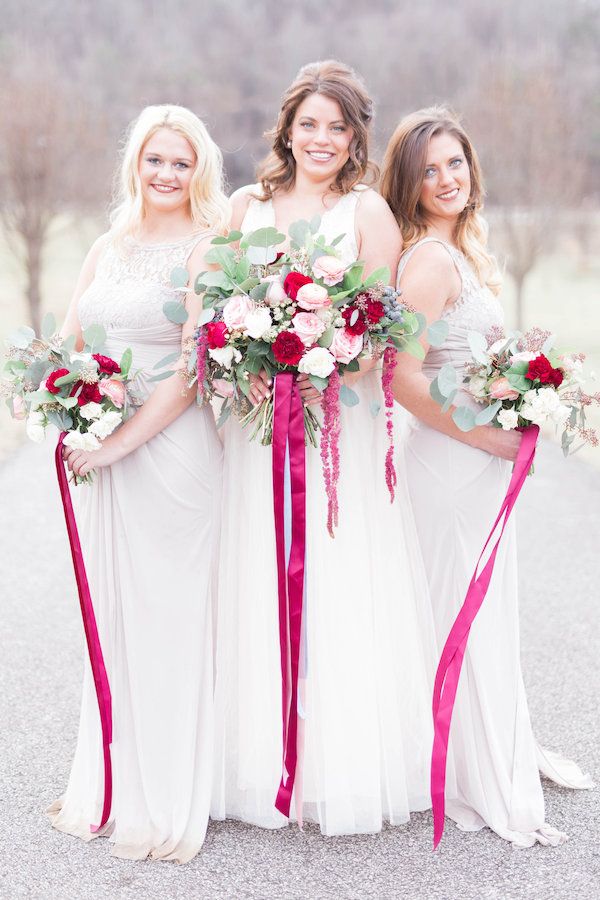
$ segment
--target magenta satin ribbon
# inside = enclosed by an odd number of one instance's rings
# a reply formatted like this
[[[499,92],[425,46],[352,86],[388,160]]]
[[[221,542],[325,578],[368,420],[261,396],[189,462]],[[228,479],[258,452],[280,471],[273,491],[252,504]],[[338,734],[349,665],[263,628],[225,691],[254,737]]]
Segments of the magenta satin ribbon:
[[[112,770],[110,748],[112,737],[112,710],[111,693],[100,642],[88,581],[62,455],[63,442],[67,432],[63,432],[59,438],[55,453],[56,468],[79,597],[82,616],[89,656],[96,692],[101,723],[104,765],[104,795],[102,816],[98,826],[90,825],[90,832],[95,833],[107,823],[110,814],[112,798]]]
[[[450,727],[463,659],[471,627],[484,600],[490,583],[497,553],[504,530],[535,457],[536,444],[539,432],[538,426],[533,425],[524,429],[522,439],[509,486],[498,515],[480,555],[464,601],[451,629],[442,652],[435,679],[433,697],[434,736],[431,766],[431,793],[434,824],[434,850],[438,845],[444,832],[446,765]],[[477,574],[482,559],[502,518],[502,527],[483,569]]]
[[[272,454],[272,467],[278,584],[281,665],[282,679],[283,765],[283,772],[275,803],[276,808],[284,815],[289,817],[297,764],[298,708],[298,682],[304,579],[306,523],[305,445],[303,404],[294,376],[290,373],[280,373],[275,376]],[[284,492],[286,448],[289,456],[291,492],[291,511],[292,523],[289,561],[286,566],[284,523]]]

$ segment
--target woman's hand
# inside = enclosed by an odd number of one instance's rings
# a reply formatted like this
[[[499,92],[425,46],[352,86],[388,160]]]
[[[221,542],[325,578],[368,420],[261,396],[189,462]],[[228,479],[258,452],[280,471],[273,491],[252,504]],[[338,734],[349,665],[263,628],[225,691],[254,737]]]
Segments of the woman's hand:
[[[321,392],[316,388],[314,386],[310,380],[309,375],[302,373],[297,378],[297,382],[302,400],[305,405],[313,405],[320,404],[322,397]]]
[[[99,449],[94,451],[84,451],[63,446],[63,458],[66,462],[69,469],[77,476],[82,477],[88,474],[91,470],[104,467],[109,466],[121,459],[124,455],[121,451],[116,441],[111,441],[107,437]]]
[[[256,406],[261,403],[271,395],[272,380],[263,368],[257,375],[250,374],[249,379],[251,386],[249,394],[249,398],[252,404]]]
[[[517,457],[522,438],[522,434],[515,430],[510,430],[506,431],[493,426],[484,426],[471,432],[475,439],[472,445],[495,456],[514,462]]]

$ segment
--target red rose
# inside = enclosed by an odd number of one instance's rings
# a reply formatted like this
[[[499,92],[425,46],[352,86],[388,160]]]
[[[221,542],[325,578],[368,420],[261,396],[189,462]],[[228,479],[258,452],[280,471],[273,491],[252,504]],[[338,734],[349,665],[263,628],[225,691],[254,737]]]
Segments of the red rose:
[[[103,397],[98,387],[97,383],[90,384],[84,383],[81,381],[76,381],[71,391],[70,396],[74,396],[81,387],[81,391],[77,398],[79,406],[84,405],[89,402],[102,403]]]
[[[383,305],[380,301],[368,299],[365,305],[365,314],[369,324],[377,324],[383,317],[385,313],[385,309]]]
[[[313,280],[309,277],[301,274],[301,273],[293,271],[286,276],[283,286],[285,292],[290,299],[295,301],[299,288],[308,283],[313,283]]]
[[[92,354],[93,358],[98,364],[100,373],[113,374],[121,373],[121,368],[112,358],[99,354]]]
[[[303,343],[299,336],[294,332],[290,331],[283,331],[277,337],[272,346],[273,353],[277,361],[282,364],[294,366],[298,364],[303,355],[305,348]]]
[[[227,325],[222,321],[218,322],[210,322],[205,326],[207,335],[208,347],[211,349],[221,348],[225,346],[228,332]]]
[[[69,370],[65,368],[61,368],[52,372],[46,379],[45,387],[47,391],[53,394],[58,394],[61,388],[55,385],[56,380],[64,376],[69,374]]]
[[[551,384],[555,387],[559,387],[563,380],[563,374],[561,370],[557,368],[553,368],[550,362],[545,355],[541,354],[534,359],[530,361],[528,367],[525,377],[532,381],[538,380],[542,384]]]
[[[357,307],[350,306],[341,313],[346,323],[346,328],[349,333],[356,336],[362,335],[367,329],[367,324],[363,315]],[[359,313],[352,325],[351,320],[355,313]]]

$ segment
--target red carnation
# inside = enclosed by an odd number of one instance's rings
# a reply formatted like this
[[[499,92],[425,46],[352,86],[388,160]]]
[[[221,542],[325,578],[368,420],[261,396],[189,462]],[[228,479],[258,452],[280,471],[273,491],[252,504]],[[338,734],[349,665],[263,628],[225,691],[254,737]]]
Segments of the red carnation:
[[[292,271],[285,278],[283,286],[285,292],[291,300],[295,301],[297,296],[298,291],[303,285],[314,282],[311,278],[298,272]]]
[[[298,364],[303,355],[305,348],[303,342],[295,332],[289,331],[283,331],[277,337],[272,346],[273,353],[277,361],[282,364],[294,366]]]
[[[218,322],[210,322],[205,326],[207,335],[208,345],[210,349],[222,348],[226,345],[228,331],[227,326],[224,321]]]
[[[70,396],[74,396],[81,387],[81,391],[77,397],[78,403],[81,406],[89,402],[102,403],[103,397],[99,390],[97,383],[90,384],[84,383],[81,381],[76,381],[71,391]]]
[[[113,374],[121,373],[121,368],[112,358],[99,354],[92,354],[93,358],[98,364],[100,373]]]
[[[385,309],[383,305],[380,301],[370,299],[366,301],[365,308],[365,314],[369,324],[377,324],[383,317],[385,313]]]
[[[58,394],[61,388],[61,387],[55,385],[56,380],[64,376],[69,374],[69,370],[65,368],[61,368],[52,372],[47,378],[45,385],[46,390],[53,394]]]
[[[541,354],[534,359],[530,361],[528,367],[525,377],[532,381],[538,380],[542,384],[551,384],[556,388],[560,386],[563,380],[563,373],[559,368],[554,368],[545,355]]]
[[[367,324],[363,315],[357,307],[350,306],[341,313],[346,323],[346,328],[349,333],[356,336],[362,336],[367,329]],[[356,312],[358,314],[355,319],[352,325],[351,321]]]

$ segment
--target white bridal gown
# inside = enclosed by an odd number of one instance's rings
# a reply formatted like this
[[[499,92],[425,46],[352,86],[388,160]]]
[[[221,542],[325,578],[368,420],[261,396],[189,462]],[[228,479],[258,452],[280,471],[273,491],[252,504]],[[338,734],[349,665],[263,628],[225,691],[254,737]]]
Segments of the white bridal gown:
[[[410,811],[429,808],[429,763],[432,737],[430,688],[435,659],[434,640],[424,573],[403,471],[399,470],[396,502],[391,506],[383,472],[387,442],[379,372],[371,372],[354,385],[361,403],[353,408],[342,407],[341,474],[339,485],[340,520],[335,539],[329,537],[326,526],[326,499],[318,449],[307,446],[307,497],[306,612],[307,666],[303,779],[304,818],[318,822],[324,835],[378,832],[384,820],[397,824],[408,821]],[[271,458],[271,448],[249,441],[248,432],[231,416],[224,428],[224,492],[218,600],[215,776],[211,814],[216,819],[235,818],[266,827],[280,827],[287,821],[274,807],[282,766],[281,680]],[[359,190],[344,195],[322,218],[321,232],[330,240],[343,233],[347,235],[337,248],[347,265],[357,258],[354,219]],[[245,232],[276,224],[272,203],[251,200],[241,228]],[[372,402],[382,406],[374,418]]]
[[[112,855],[133,859],[151,858],[187,862],[200,850],[206,832],[212,777],[213,717],[212,598],[218,529],[222,451],[210,407],[198,408],[194,403],[163,431],[122,460],[98,472],[95,484],[76,488],[77,519],[112,696],[113,714],[113,799],[111,817],[104,830],[113,844]],[[134,386],[146,397],[156,385],[146,381],[157,361],[181,347],[181,327],[168,321],[161,310],[165,299],[173,299],[168,277],[175,266],[184,266],[200,235],[169,244],[143,245],[129,240],[121,252],[109,244],[98,264],[95,280],[81,297],[78,311],[83,328],[98,322],[109,333],[105,352],[118,361],[127,346],[133,350],[133,370],[144,369]],[[75,757],[66,793],[50,810],[54,827],[89,841],[89,826],[100,821],[104,783],[100,724],[91,671],[86,655],[81,719]]]
[[[449,772],[454,765],[456,784],[447,783],[446,812],[463,830],[474,831],[486,825],[517,846],[562,843],[566,836],[545,823],[544,802],[538,769],[561,785],[580,789],[593,785],[575,764],[537,746],[532,732],[520,663],[516,542],[513,518],[504,532],[487,596],[472,628],[464,659],[452,721],[449,748]],[[511,463],[450,438],[414,419],[405,447],[408,481],[427,573],[439,648],[443,646],[464,599],[475,565],[503,500],[510,479]],[[467,335],[472,330],[485,334],[504,322],[501,304],[488,289],[480,286],[466,258],[455,248],[439,240],[449,253],[463,282],[460,298],[442,314],[451,329],[444,345],[428,351],[422,370],[430,380],[448,363],[460,370],[471,357]],[[426,237],[403,255],[398,272],[399,285],[405,266],[420,245],[436,239]],[[460,403],[474,402],[464,393]]]

